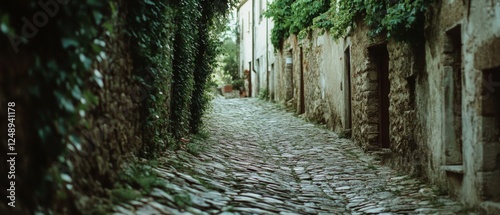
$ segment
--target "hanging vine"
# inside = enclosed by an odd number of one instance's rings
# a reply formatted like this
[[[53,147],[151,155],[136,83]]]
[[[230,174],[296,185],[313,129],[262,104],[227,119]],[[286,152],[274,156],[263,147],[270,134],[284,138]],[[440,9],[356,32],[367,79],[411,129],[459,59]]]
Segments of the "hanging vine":
[[[318,29],[329,31],[333,38],[336,39],[346,36],[348,27],[353,25],[355,18],[359,16],[363,18],[363,22],[367,24],[370,28],[369,36],[373,37],[381,34],[387,37],[402,41],[413,42],[421,40],[424,18],[424,14],[432,1],[418,0],[406,0],[402,1],[382,0],[344,0],[327,2],[323,1],[293,0],[276,0],[271,3],[265,13],[266,17],[273,18],[275,26],[272,31],[272,42],[275,47],[281,47],[281,42],[291,34],[295,34],[313,29]],[[322,4],[329,4],[325,10]]]

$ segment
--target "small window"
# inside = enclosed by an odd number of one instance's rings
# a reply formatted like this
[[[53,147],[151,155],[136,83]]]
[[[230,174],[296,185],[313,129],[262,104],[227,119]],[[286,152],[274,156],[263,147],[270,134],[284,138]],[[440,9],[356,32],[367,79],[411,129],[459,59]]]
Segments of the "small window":
[[[241,28],[241,32],[240,30],[241,34],[240,32],[241,37],[241,40],[245,39],[244,38],[244,25],[245,23],[243,18],[241,21],[241,26],[240,24]]]
[[[248,13],[248,25],[247,32],[250,32],[251,24],[250,11]]]

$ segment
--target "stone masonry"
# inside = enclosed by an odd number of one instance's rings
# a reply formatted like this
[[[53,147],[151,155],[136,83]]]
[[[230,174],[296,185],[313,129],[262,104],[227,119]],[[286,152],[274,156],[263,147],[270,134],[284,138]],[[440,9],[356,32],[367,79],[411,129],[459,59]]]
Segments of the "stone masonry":
[[[318,30],[312,30],[303,38],[292,35],[282,43],[284,48],[278,53],[277,62],[282,62],[286,54],[291,52],[293,59],[293,71],[278,67],[278,75],[292,77],[293,98],[284,98],[280,90],[289,88],[286,82],[279,82],[276,101],[292,108],[307,119],[323,124],[333,131],[347,131],[352,134],[353,143],[368,151],[376,151],[383,156],[383,162],[407,173],[418,175],[451,194],[469,207],[480,208],[489,214],[500,214],[500,110],[500,58],[500,1],[466,1],[444,0],[432,3],[427,11],[419,33],[415,32],[415,39],[407,43],[385,38],[383,34],[373,38],[368,36],[370,29],[363,21],[363,17],[357,17],[346,36],[337,40],[332,39],[328,32],[322,33]],[[306,110],[300,110],[302,102]]]

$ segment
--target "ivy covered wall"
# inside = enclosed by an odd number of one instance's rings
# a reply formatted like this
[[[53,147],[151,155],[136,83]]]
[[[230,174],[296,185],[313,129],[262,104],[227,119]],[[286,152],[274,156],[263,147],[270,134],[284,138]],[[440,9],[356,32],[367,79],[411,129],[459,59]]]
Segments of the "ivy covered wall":
[[[21,159],[17,163],[16,208],[9,208],[3,203],[0,209],[8,214],[30,214],[36,211],[61,214],[91,213],[101,211],[100,206],[109,203],[109,190],[117,180],[117,170],[130,156],[155,157],[166,148],[179,148],[181,144],[179,139],[199,131],[202,116],[208,100],[204,93],[205,84],[213,68],[216,48],[215,20],[223,18],[231,2],[226,1],[191,0],[175,1],[150,0],[128,1],[114,0],[106,3],[90,0],[82,2],[49,0],[41,4],[32,4],[28,1],[7,2],[0,10],[0,105],[6,106],[8,102],[16,102],[16,151]],[[5,197],[8,183],[7,179],[1,178],[1,185]],[[1,153],[5,153],[9,150],[2,140]],[[8,166],[2,163],[0,171],[7,172]],[[6,124],[1,124],[0,128],[6,130]],[[1,118],[6,117],[6,113],[2,111]]]

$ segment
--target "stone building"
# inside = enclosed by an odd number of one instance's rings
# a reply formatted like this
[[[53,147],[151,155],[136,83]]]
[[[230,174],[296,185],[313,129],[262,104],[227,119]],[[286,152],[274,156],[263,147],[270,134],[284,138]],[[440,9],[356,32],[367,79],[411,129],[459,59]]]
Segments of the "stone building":
[[[271,30],[273,26],[272,20],[263,16],[263,13],[266,9],[268,0],[242,0],[238,7],[238,14],[240,50],[240,74],[243,76],[246,70],[250,71],[248,81],[249,81],[247,89],[249,95],[253,97],[258,97],[262,90],[266,90],[269,97],[274,99],[275,89],[275,85],[274,85],[276,77],[274,61],[275,57],[274,48],[270,41]]]
[[[316,30],[309,33],[308,37],[299,40],[294,34],[285,41],[275,60],[274,100],[294,108],[298,114],[303,114],[306,118],[325,124],[336,132],[350,131],[354,142],[368,151],[378,152],[390,166],[421,176],[451,194],[468,206],[480,209],[490,214],[500,214],[500,1],[464,1],[444,0],[434,4],[425,14],[424,44],[412,44],[379,38],[369,39],[367,35],[369,29],[359,19],[346,37],[335,41],[328,33],[321,34]]]

